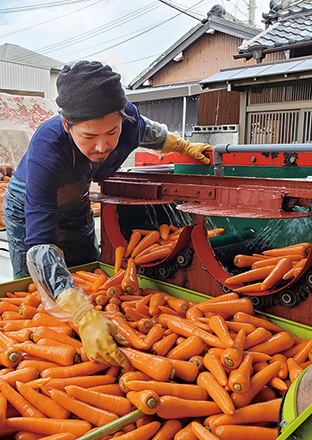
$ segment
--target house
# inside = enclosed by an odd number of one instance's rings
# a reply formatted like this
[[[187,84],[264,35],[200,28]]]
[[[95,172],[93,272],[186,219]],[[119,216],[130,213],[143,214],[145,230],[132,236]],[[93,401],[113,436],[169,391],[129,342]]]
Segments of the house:
[[[271,2],[271,8],[269,14],[262,14],[267,23],[266,29],[257,36],[244,42],[238,49],[238,53],[233,57],[237,59],[252,59],[257,61],[257,65],[242,66],[235,68],[222,69],[217,73],[201,81],[202,88],[215,91],[219,89],[240,92],[240,101],[239,144],[253,144],[308,143],[312,142],[312,7],[311,1],[281,2]],[[276,163],[270,154],[271,164],[286,165],[312,166],[311,161],[307,162],[307,154],[300,153],[285,156],[281,162]],[[281,60],[273,63],[266,61],[271,54],[281,54]]]
[[[0,46],[0,92],[23,95],[34,96],[40,96],[54,101],[56,96],[56,79],[59,72],[62,68],[64,63],[16,45],[6,43]]]
[[[229,14],[220,5],[216,5],[208,12],[207,17],[187,32],[135,78],[129,84],[126,92],[129,99],[137,105],[141,113],[151,118],[167,124],[170,130],[178,130],[183,136],[191,134],[194,126],[212,126],[224,124],[239,124],[239,95],[235,93],[228,93],[222,90],[208,93],[199,86],[199,82],[204,78],[217,72],[222,68],[246,64],[246,60],[234,60],[233,55],[244,40],[253,38],[259,33],[260,29],[246,24]],[[270,58],[275,59],[275,54]]]

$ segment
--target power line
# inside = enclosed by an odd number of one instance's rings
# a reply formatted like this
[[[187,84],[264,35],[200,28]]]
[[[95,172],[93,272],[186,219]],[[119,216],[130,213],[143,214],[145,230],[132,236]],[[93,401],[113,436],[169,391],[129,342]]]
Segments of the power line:
[[[80,11],[93,6],[94,5],[101,2],[103,0],[97,0],[97,1],[91,4],[75,10],[66,14],[60,15],[62,16],[52,18],[52,19],[41,22],[25,28],[19,29],[16,30],[5,34],[0,35],[0,38],[2,38],[21,32],[34,28],[53,21],[54,22],[59,19],[61,19],[65,17],[73,14]]]
[[[32,10],[47,8],[73,4],[78,3],[89,1],[92,1],[90,0],[62,0],[58,2],[53,2],[40,4],[36,5],[25,6],[10,8],[0,9],[0,14],[5,14],[19,12],[31,11]]]
[[[164,0],[157,0],[160,2],[186,15],[187,15],[196,20],[201,21],[200,19],[196,17],[182,9]],[[199,3],[201,3],[200,1]]]

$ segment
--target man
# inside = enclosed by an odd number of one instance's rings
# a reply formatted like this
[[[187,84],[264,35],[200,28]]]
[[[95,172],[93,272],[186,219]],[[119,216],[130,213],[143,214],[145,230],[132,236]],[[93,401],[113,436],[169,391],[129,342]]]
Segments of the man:
[[[114,342],[125,343],[110,321],[97,312],[84,294],[74,286],[68,267],[97,260],[100,256],[94,230],[94,221],[88,196],[91,180],[101,181],[113,175],[132,151],[141,145],[159,151],[163,154],[176,151],[199,159],[206,163],[210,163],[203,153],[212,148],[205,144],[192,144],[180,138],[177,134],[168,132],[165,126],[141,116],[135,106],[127,101],[120,79],[120,75],[112,71],[111,67],[97,62],[80,61],[72,67],[65,65],[57,79],[57,103],[61,110],[60,114],[42,123],[33,135],[28,149],[10,180],[5,196],[3,206],[11,260],[15,279],[31,275],[37,286],[46,309],[60,318],[72,321],[77,327],[84,347],[89,358],[95,361],[102,361],[127,367],[128,363]]]

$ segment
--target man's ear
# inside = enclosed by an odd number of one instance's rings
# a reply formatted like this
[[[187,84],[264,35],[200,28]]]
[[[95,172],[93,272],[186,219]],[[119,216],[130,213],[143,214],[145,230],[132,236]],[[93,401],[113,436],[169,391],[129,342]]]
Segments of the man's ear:
[[[62,121],[65,131],[69,133],[68,123],[67,122],[63,116],[61,116]]]

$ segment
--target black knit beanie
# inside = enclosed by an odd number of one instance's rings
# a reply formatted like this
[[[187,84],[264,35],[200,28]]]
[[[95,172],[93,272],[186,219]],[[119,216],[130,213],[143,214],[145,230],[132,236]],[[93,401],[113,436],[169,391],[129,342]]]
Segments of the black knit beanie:
[[[58,75],[56,84],[58,93],[56,100],[57,105],[60,107],[62,116],[70,123],[76,123],[89,120],[102,118],[106,115],[123,109],[127,103],[127,99],[120,80],[121,76],[117,73],[112,71],[111,67],[96,61],[80,61],[71,67],[66,64]]]

